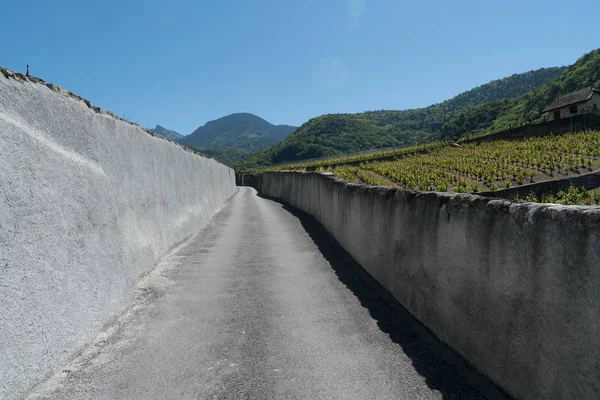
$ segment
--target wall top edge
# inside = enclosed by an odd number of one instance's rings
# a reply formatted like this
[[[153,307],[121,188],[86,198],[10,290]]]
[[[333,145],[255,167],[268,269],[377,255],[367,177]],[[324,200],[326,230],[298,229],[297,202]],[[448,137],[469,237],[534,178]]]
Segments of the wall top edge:
[[[0,77],[3,77],[8,80],[14,80],[23,83],[29,82],[62,94],[74,100],[83,102],[92,112],[112,117],[116,120],[136,127],[143,131],[148,135],[159,138],[174,145],[187,152],[199,156],[203,158],[210,159],[224,166],[229,167],[217,160],[213,158],[184,146],[170,139],[164,137],[138,124],[122,118],[111,112],[95,106],[88,100],[72,92],[67,90],[56,84],[47,83],[42,79],[32,76],[27,76],[19,72],[15,72],[4,67],[0,66]]]
[[[358,183],[351,183],[343,180],[330,173],[289,171],[290,172],[278,172],[272,171],[264,174],[285,174],[309,176],[329,181],[335,185],[351,192],[360,193],[379,197],[385,200],[394,200],[409,203],[415,202],[435,204],[440,207],[444,206],[450,214],[455,210],[467,208],[482,212],[493,213],[499,216],[509,214],[518,221],[525,224],[532,224],[539,220],[550,220],[562,222],[574,223],[591,229],[600,230],[600,206],[571,206],[555,204],[521,203],[499,198],[487,197],[471,194],[429,192],[391,187],[379,187]]]

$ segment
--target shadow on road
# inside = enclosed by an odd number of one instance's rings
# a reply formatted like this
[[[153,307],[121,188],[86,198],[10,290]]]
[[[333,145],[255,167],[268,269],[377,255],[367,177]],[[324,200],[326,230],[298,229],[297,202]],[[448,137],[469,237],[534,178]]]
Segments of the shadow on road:
[[[505,393],[472,367],[454,351],[440,341],[437,337],[415,318],[384,288],[362,269],[314,217],[276,199],[259,195],[264,198],[280,204],[286,210],[297,218],[341,281],[358,299],[363,307],[367,309],[382,331],[389,335],[392,341],[402,347],[404,353],[411,358],[415,370],[424,377],[429,387],[440,392],[444,399],[460,400],[483,399],[511,399]]]

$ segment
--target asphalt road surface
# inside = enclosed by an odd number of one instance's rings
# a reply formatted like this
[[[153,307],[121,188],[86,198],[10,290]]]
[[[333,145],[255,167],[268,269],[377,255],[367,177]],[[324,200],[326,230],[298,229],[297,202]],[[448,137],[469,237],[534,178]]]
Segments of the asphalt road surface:
[[[385,301],[375,286],[365,281],[314,220],[277,202],[259,197],[254,189],[241,187],[204,230],[175,249],[139,285],[135,304],[72,361],[29,396],[38,399],[490,399],[505,398],[499,391],[430,334],[401,308]]]

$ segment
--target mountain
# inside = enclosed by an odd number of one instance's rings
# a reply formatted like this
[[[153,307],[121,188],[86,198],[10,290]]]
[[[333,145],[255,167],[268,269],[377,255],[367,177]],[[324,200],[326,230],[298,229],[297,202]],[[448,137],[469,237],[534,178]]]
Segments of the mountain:
[[[184,137],[184,136],[175,131],[171,130],[168,129],[160,125],[157,125],[152,131],[168,139],[170,139],[176,141]]]
[[[286,125],[274,125],[255,115],[248,113],[235,113],[209,122],[195,130],[192,134],[181,139],[180,143],[217,159],[229,165],[243,161],[260,151],[277,144],[297,128]]]
[[[255,115],[247,113],[236,113],[207,123],[197,129],[190,135],[181,140],[180,143],[189,146],[196,146],[204,148],[228,147],[233,147],[246,150],[257,151],[270,147],[278,143],[297,128],[285,125],[274,125]]]
[[[587,87],[600,88],[600,48],[584,55],[574,64],[564,69],[562,73],[540,87],[532,90],[514,99],[510,99],[483,104],[456,115],[440,129],[440,138],[456,140],[462,137],[467,133],[484,134],[499,131],[529,123],[541,122],[544,118],[543,109],[551,102],[559,96]]]
[[[337,155],[348,153],[393,146],[406,146],[438,139],[440,130],[444,125],[466,110],[491,102],[517,98],[522,95],[544,85],[565,71],[564,67],[539,69],[493,81],[458,95],[447,101],[424,108],[399,111],[374,111],[355,114],[334,114],[324,115],[310,120],[276,146],[260,153],[238,166],[243,169],[283,162]]]

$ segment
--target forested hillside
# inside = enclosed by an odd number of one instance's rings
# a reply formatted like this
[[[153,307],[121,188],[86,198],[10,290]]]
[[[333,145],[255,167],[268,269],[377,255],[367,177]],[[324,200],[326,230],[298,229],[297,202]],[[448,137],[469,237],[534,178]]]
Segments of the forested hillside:
[[[236,147],[228,146],[209,148],[204,148],[197,146],[188,146],[192,149],[201,153],[205,155],[213,158],[227,165],[233,165],[244,161],[253,156],[256,152],[248,150],[241,149]]]
[[[461,94],[445,102],[420,109],[397,111],[375,111],[356,114],[336,114],[324,115],[310,120],[278,145],[261,153],[239,166],[243,168],[249,168],[282,162],[327,156],[393,146],[406,146],[439,138],[439,131],[446,122],[453,120],[465,110],[487,103],[504,99],[512,99],[542,86],[562,73],[565,68],[543,68],[538,70],[515,75],[502,79],[493,81]]]
[[[580,89],[592,86],[596,88],[600,87],[600,48],[583,56],[573,65],[565,69],[562,73],[539,88],[530,91],[514,99],[483,104],[462,113],[456,116],[442,127],[440,134],[442,139],[458,139],[467,133],[484,134],[494,131],[498,131],[525,124],[538,122],[543,119],[542,110],[558,96]]]
[[[227,164],[238,162],[246,159],[257,152],[275,145],[297,128],[286,125],[274,125],[255,115],[247,113],[236,113],[207,123],[197,129],[192,134],[181,139],[180,143],[213,157]]]

